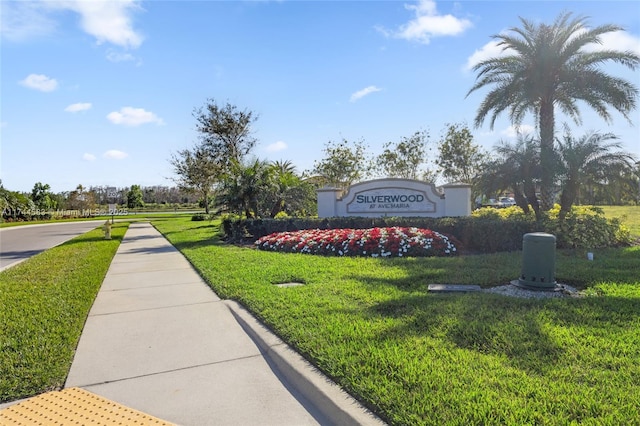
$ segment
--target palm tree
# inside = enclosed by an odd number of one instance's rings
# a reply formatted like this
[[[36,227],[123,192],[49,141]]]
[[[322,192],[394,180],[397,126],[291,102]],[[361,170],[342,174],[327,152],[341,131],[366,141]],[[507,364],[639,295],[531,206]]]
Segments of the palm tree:
[[[581,186],[604,181],[608,182],[624,179],[626,173],[631,172],[635,159],[632,154],[622,151],[622,146],[620,142],[615,142],[618,138],[610,133],[601,134],[593,132],[576,139],[566,130],[562,140],[558,141],[560,162],[560,174],[563,188],[560,199],[561,210],[559,216],[563,221],[578,196]]]
[[[244,213],[247,218],[256,218],[261,216],[263,209],[260,202],[267,193],[271,192],[272,182],[272,173],[267,162],[257,159],[255,159],[244,164],[233,161],[230,172],[222,181],[217,202],[218,206],[225,207],[240,214]]]
[[[303,184],[299,177],[295,174],[295,167],[292,162],[288,161],[277,161],[270,163],[270,167],[273,180],[273,185],[272,192],[267,196],[271,205],[270,213],[270,217],[273,218],[279,213],[285,210],[286,205],[295,201],[295,197],[299,195],[297,189]]]
[[[608,24],[592,28],[587,28],[587,19],[581,16],[573,18],[571,13],[565,12],[558,16],[552,25],[534,23],[520,17],[522,28],[512,27],[509,34],[493,35],[505,54],[479,62],[473,69],[478,72],[476,82],[466,95],[486,86],[494,86],[482,102],[475,118],[475,124],[478,128],[490,114],[492,130],[497,117],[506,110],[512,123],[520,124],[526,113],[532,113],[536,119],[541,142],[540,155],[542,169],[541,182],[541,196],[542,206],[545,210],[551,208],[554,179],[553,161],[554,154],[555,114],[556,106],[578,124],[582,122],[576,101],[583,101],[598,113],[605,121],[610,122],[612,118],[606,106],[611,106],[629,120],[629,114],[636,106],[638,88],[626,80],[608,75],[599,69],[600,64],[611,61],[635,70],[640,64],[640,56],[630,51],[603,50],[589,51],[585,49],[588,45],[601,44],[601,35],[624,30],[620,26]]]
[[[509,190],[513,192],[516,203],[527,214],[530,210],[530,206],[534,211],[538,220],[542,217],[535,189],[538,182],[540,173],[539,160],[539,142],[532,137],[519,134],[515,145],[502,141],[493,149],[497,155],[496,159],[488,164],[480,177],[480,185],[485,193],[493,193],[498,191]]]
[[[288,173],[295,174],[296,172],[296,168],[294,164],[289,160],[277,160],[272,162],[270,166],[277,174],[290,174]]]

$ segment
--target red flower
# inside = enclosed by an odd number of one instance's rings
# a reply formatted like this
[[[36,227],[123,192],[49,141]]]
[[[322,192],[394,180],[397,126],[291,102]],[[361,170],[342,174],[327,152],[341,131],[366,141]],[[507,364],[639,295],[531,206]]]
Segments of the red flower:
[[[371,256],[375,257],[404,256],[449,256],[457,254],[457,250],[450,238],[445,235],[426,229],[392,227],[390,228],[352,229],[308,230],[293,232],[276,233],[260,238],[256,243],[257,248],[263,250],[342,256]]]

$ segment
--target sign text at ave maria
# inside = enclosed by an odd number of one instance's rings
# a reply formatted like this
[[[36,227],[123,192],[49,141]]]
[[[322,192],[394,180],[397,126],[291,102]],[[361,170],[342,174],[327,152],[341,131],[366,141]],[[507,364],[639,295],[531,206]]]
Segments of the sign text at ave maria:
[[[388,187],[386,188],[371,189],[356,193],[352,201],[347,206],[347,212],[352,213],[385,213],[391,215],[395,213],[431,213],[436,211],[436,205],[428,199],[426,192],[407,188],[396,188]]]

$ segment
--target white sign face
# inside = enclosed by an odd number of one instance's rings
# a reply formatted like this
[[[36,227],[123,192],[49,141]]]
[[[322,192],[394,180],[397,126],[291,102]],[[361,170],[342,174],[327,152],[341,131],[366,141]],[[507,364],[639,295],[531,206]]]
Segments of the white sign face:
[[[110,198],[115,198],[118,196],[117,189],[118,188],[112,187],[108,187],[107,190],[107,197]]]
[[[395,213],[434,213],[436,210],[436,204],[428,199],[425,191],[407,188],[395,188],[390,187],[386,188],[371,189],[356,193],[352,201],[347,206],[347,213],[381,213],[393,215]]]
[[[115,214],[115,213],[117,210],[117,205],[115,204],[109,204],[108,207],[109,214]]]

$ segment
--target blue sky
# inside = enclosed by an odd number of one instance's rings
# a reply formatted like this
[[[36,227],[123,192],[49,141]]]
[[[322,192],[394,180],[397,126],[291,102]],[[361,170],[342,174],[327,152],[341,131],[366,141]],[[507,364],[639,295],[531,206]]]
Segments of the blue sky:
[[[426,129],[435,147],[446,123],[465,122],[471,125],[486,89],[464,98],[476,78],[469,65],[497,53],[490,36],[519,25],[518,16],[537,22],[551,22],[562,10],[588,16],[591,26],[614,22],[628,30],[604,40],[606,46],[640,53],[640,3],[636,1],[412,1],[132,1],[1,1],[1,83],[0,114],[1,148],[0,177],[5,188],[29,192],[35,182],[49,183],[55,192],[72,190],[79,184],[86,186],[172,185],[169,157],[175,151],[192,146],[197,139],[192,111],[210,98],[252,110],[260,116],[253,129],[259,144],[253,154],[267,160],[291,160],[300,172],[311,169],[328,141],[363,139],[373,155],[380,153],[384,144]],[[620,135],[626,149],[640,157],[640,111],[633,111],[631,124],[615,111],[610,125],[584,106],[583,125],[574,131],[579,135],[591,129]],[[501,140],[510,140],[514,133],[505,115],[491,129],[486,125],[473,130],[475,142],[488,149]],[[640,73],[611,65],[604,70],[640,85]],[[534,117],[526,117],[524,129],[532,128]]]

